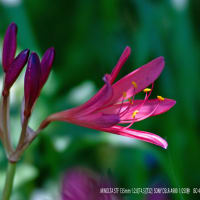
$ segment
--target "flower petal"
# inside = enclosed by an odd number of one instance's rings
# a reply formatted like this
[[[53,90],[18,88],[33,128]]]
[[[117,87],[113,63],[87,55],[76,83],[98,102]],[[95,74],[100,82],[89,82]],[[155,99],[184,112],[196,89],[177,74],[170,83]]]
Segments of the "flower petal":
[[[23,50],[14,60],[11,64],[6,73],[5,78],[4,92],[8,91],[13,84],[15,82],[19,75],[26,63],[29,55],[29,50],[27,49],[25,50]]]
[[[111,101],[110,100],[110,104],[116,103],[123,100],[123,92],[127,92],[125,93],[127,94],[125,99],[127,99],[135,94],[139,92],[154,82],[158,77],[162,71],[164,67],[164,59],[163,57],[159,57],[155,59],[139,68],[132,72],[127,75],[118,81],[112,86],[113,90],[113,97]],[[137,86],[133,91],[133,86],[132,84],[133,80],[137,85]]]
[[[2,62],[3,68],[5,73],[7,71],[14,59],[16,51],[16,47],[17,43],[16,41],[17,27],[15,23],[11,23],[8,27],[5,35],[3,45]]]
[[[96,110],[102,107],[103,105],[108,104],[112,96],[112,88],[111,83],[113,82],[120,70],[123,65],[128,58],[130,54],[131,50],[130,47],[126,47],[119,60],[117,64],[113,70],[111,74],[112,75],[106,74],[103,79],[105,83],[105,85],[89,100],[85,103],[75,108],[71,109],[72,114],[75,113],[79,114],[80,115],[84,114],[84,115],[95,111]]]
[[[143,131],[135,130],[123,127],[116,125],[109,128],[104,128],[98,129],[105,132],[113,133],[115,134],[124,136],[140,140],[154,144],[160,146],[165,149],[166,149],[168,145],[166,141],[162,138],[159,136],[152,133]]]
[[[99,91],[99,92],[95,94],[92,98],[85,103],[75,108],[69,109],[71,110],[71,114],[84,115],[88,114],[95,111],[96,110],[100,108],[104,105],[108,103],[112,97],[112,87],[110,83],[110,78],[111,78],[109,74],[106,74],[103,79],[105,83],[105,84]]]
[[[45,128],[47,125],[53,121],[64,121],[75,124],[81,126],[97,130],[116,134],[141,140],[147,142],[155,144],[162,147],[166,149],[168,145],[167,146],[167,142],[164,139],[159,136],[152,133],[141,131],[131,129],[123,127],[116,125],[111,125],[117,123],[117,117],[113,117],[113,122],[115,123],[105,123],[105,120],[108,119],[108,116],[105,117],[105,114],[104,116],[100,113],[96,113],[89,116],[86,116],[82,118],[74,118],[69,115],[71,114],[66,112],[68,111],[65,111],[51,115],[47,118],[41,123],[40,128],[41,129]]]
[[[78,115],[71,115],[70,109],[65,111],[59,112],[51,115],[45,120],[47,121],[42,123],[45,124],[46,124],[53,121],[63,121],[67,122],[81,126],[90,128],[95,129],[101,127],[105,128],[110,127],[119,123],[120,120],[118,115],[114,114],[110,114],[98,113],[94,113],[87,115],[82,116]]]
[[[111,79],[110,83],[112,84],[115,79],[117,76],[122,67],[130,55],[131,51],[131,48],[127,46],[123,52],[116,65],[112,71],[111,74]]]
[[[99,114],[101,113],[97,113],[90,115],[86,117],[85,116],[82,120],[84,124],[85,122],[87,117],[89,126],[91,125],[95,127],[103,127],[105,128],[110,127],[119,123],[120,119],[118,115],[114,114],[105,114],[103,113]],[[78,124],[79,126],[79,123]]]
[[[170,109],[175,105],[176,101],[174,100],[165,98],[163,101],[156,99],[147,100],[140,108],[140,106],[143,102],[143,100],[135,100],[133,104],[133,105],[130,106],[130,103],[128,102],[123,103],[123,105],[119,104],[113,105],[99,111],[107,114],[118,114],[120,109],[120,113],[124,113],[120,119],[120,123],[131,123],[133,120],[132,115],[135,110],[136,110],[140,111],[135,115],[134,121],[140,121],[152,116],[158,115],[168,111]]]

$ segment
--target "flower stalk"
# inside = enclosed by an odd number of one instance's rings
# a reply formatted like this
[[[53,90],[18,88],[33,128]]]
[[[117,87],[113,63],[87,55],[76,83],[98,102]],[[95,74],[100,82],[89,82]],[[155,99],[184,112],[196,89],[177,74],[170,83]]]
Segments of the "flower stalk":
[[[18,145],[16,149],[16,151],[20,151],[20,150],[25,142],[26,137],[27,133],[27,129],[29,118],[30,117],[25,117],[23,123],[22,124],[22,128],[19,141]]]
[[[3,97],[2,103],[1,107],[2,105],[1,111],[2,111],[1,115],[3,116],[1,116],[2,122],[2,135],[7,155],[9,158],[9,155],[13,152],[13,148],[11,142],[9,127],[9,94],[4,96]]]
[[[8,162],[7,173],[6,175],[6,179],[3,191],[2,200],[9,200],[11,195],[13,185],[15,173],[16,171],[16,163]]]

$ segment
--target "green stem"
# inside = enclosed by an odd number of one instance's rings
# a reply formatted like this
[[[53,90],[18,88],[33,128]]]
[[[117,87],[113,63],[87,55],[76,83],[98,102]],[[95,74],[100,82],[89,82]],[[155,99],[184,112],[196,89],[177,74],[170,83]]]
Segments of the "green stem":
[[[23,122],[22,127],[21,133],[18,145],[17,146],[16,151],[20,150],[24,143],[26,138],[27,130],[27,129],[29,118],[25,117]]]
[[[4,136],[5,144],[6,152],[8,155],[6,156],[8,156],[13,152],[13,148],[11,143],[10,134],[8,126],[9,116],[8,111],[9,113],[9,96],[5,96],[3,97],[2,108],[2,119],[4,131]]]
[[[2,200],[9,200],[10,198],[10,194],[11,196],[12,189],[14,178],[16,167],[16,163],[14,163],[8,162],[7,172],[6,177],[6,179],[3,192]]]

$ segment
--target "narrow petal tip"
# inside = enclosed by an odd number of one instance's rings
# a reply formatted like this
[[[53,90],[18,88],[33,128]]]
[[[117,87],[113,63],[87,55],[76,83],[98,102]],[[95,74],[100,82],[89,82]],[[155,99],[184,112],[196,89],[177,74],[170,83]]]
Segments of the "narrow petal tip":
[[[126,52],[127,55],[130,55],[131,51],[131,48],[128,46],[126,46],[124,52]]]
[[[165,60],[163,56],[159,56],[161,57],[158,57],[153,60],[152,59],[152,63],[156,66],[162,68],[160,69],[164,68],[165,64]],[[151,63],[151,62],[150,61],[150,63]]]
[[[29,54],[30,50],[28,49],[26,49],[22,51],[24,55],[25,55]]]
[[[166,61],[165,60],[164,56],[160,56],[156,58],[159,59],[162,61]]]
[[[18,30],[18,29],[16,24],[13,22],[8,26],[8,29],[7,30],[14,32],[16,35]]]
[[[13,22],[8,26],[17,27],[16,23],[14,22]]]
[[[51,47],[47,50],[53,51],[55,54],[55,48],[53,47]]]
[[[116,65],[112,71],[111,74],[112,79],[111,77],[111,83],[114,81],[122,67],[130,55],[131,51],[131,48],[128,46],[126,46]]]
[[[125,55],[128,56],[129,56],[131,52],[131,48],[128,46],[126,46],[123,52],[124,57]]]
[[[171,100],[173,105],[173,107],[176,103],[176,101],[175,100]]]
[[[161,67],[162,65],[164,69],[165,63],[165,58],[162,56],[159,57],[154,60],[158,62],[158,65],[160,62]]]
[[[167,143],[163,145],[163,148],[166,149],[168,148],[168,143],[166,142]]]
[[[168,111],[169,110],[176,104],[176,101],[172,99],[169,99],[165,98],[163,102],[160,102],[160,106],[158,108],[152,116],[154,115],[161,114]]]
[[[36,64],[40,63],[39,58],[37,54],[38,53],[32,52],[29,59],[29,64]]]

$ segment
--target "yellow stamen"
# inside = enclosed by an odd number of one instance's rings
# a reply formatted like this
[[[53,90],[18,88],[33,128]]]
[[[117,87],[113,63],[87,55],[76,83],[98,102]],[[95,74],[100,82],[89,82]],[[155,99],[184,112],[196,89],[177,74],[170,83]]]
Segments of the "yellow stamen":
[[[136,114],[140,111],[136,110],[135,110],[132,115],[132,118],[135,118]]]
[[[136,88],[137,88],[137,85],[135,81],[132,81],[132,85]]]
[[[123,98],[126,98],[127,94],[126,92],[123,92]]]
[[[165,98],[161,96],[157,96],[157,99],[161,101],[164,101],[165,99]]]
[[[144,92],[147,93],[145,92],[150,92],[152,90],[150,88],[146,88],[142,91]]]

